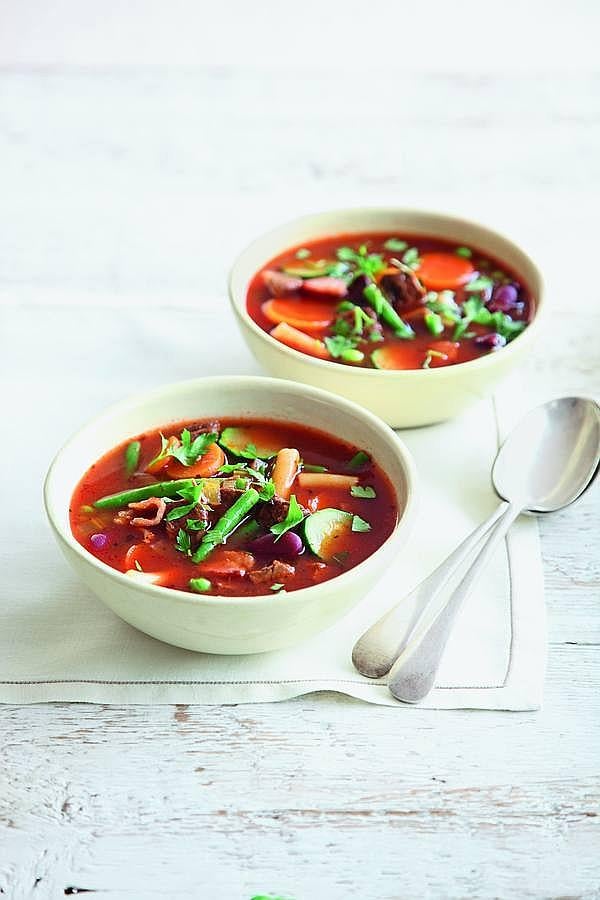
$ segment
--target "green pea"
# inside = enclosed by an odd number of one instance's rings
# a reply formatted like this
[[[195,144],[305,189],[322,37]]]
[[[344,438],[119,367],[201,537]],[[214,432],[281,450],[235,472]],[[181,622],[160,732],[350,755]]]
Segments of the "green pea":
[[[211,590],[212,586],[211,581],[205,578],[202,577],[198,578],[194,578],[190,579],[189,584],[189,588],[194,591],[199,593],[203,593]]]

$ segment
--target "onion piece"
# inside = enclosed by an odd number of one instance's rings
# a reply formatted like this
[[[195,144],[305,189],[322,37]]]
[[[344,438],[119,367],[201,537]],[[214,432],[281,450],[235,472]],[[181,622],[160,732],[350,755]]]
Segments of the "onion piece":
[[[300,486],[303,488],[315,490],[324,489],[348,489],[359,482],[359,478],[355,476],[326,473],[309,473],[303,472],[298,475],[297,480]]]

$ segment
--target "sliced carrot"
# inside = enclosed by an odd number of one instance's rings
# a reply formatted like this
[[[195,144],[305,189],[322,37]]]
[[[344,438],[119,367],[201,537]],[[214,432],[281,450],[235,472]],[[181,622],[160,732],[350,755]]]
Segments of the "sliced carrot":
[[[358,476],[350,476],[337,474],[323,473],[307,473],[303,472],[298,477],[298,482],[301,487],[305,489],[317,490],[338,489],[348,489],[359,482]]]
[[[410,341],[403,341],[402,342],[394,343],[378,348],[370,355],[374,366],[378,369],[391,370],[404,370],[417,369],[421,368],[424,360],[426,351],[422,348],[415,347]]]
[[[335,317],[335,307],[330,303],[311,300],[285,299],[272,299],[262,304],[262,312],[269,320],[277,324],[283,322],[306,331],[320,331],[330,327]]]
[[[425,347],[416,347],[407,342],[387,345],[375,350],[371,356],[374,366],[379,369],[392,370],[400,370],[419,369],[423,368],[428,355],[427,350],[433,351],[429,358],[429,364],[426,368],[434,368],[451,364],[457,361],[459,344],[449,341],[433,341]]]
[[[145,469],[146,473],[154,474],[161,471],[167,467],[172,458],[168,455],[159,458],[155,458]],[[180,442],[177,437],[171,436],[168,440],[166,450],[167,451],[174,449],[179,446]]]
[[[275,327],[269,334],[282,343],[298,351],[318,358],[327,360],[331,358],[326,346],[323,341],[306,334],[283,321]]]
[[[212,443],[198,460],[190,466],[186,466],[174,458],[170,458],[167,470],[168,475],[174,479],[204,477],[209,477],[217,473],[220,468],[225,464],[225,454],[218,444]]]
[[[419,268],[416,273],[419,279],[431,290],[457,289],[471,279],[475,271],[473,265],[469,260],[448,252],[426,252],[421,255]]]
[[[296,477],[298,471],[300,460],[300,455],[297,449],[293,448],[282,448],[277,454],[273,468],[272,477],[276,495],[284,499],[288,499],[290,495],[292,485]]]

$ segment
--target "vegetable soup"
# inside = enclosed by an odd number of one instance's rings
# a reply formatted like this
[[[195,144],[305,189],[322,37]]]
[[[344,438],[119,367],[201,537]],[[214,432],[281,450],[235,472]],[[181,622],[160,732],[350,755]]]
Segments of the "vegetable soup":
[[[294,349],[320,359],[358,367],[382,369],[429,369],[465,362],[502,349],[526,328],[534,313],[534,300],[525,284],[506,265],[469,246],[460,246],[439,238],[381,233],[364,233],[320,239],[292,249],[271,260],[253,279],[249,287],[247,305],[251,318],[275,339]]]
[[[314,429],[293,424],[251,419],[179,423],[145,433],[107,453],[84,474],[73,495],[70,510],[71,529],[76,539],[100,561],[141,581],[198,593],[235,596],[275,594],[316,584],[331,578],[365,560],[388,538],[399,520],[394,491],[384,472],[360,449]]]

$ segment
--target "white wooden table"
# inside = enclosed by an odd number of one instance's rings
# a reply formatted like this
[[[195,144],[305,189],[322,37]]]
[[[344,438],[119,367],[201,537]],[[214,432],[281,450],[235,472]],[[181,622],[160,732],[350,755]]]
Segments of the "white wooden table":
[[[333,695],[316,695],[281,704],[216,708],[62,705],[0,708],[0,896],[56,898],[82,889],[112,898],[178,897],[241,900],[266,892],[302,900],[445,897],[600,897],[600,575],[591,563],[598,550],[598,490],[572,509],[544,520],[541,527],[549,621],[549,653],[545,707],[538,713],[443,712],[376,708]],[[126,303],[180,304],[214,302],[223,295],[226,269],[235,251],[256,231],[303,211],[365,202],[440,207],[482,218],[526,242],[547,273],[551,306],[545,338],[528,364],[531,399],[570,392],[595,393],[600,388],[598,286],[598,190],[600,186],[600,83],[598,73],[497,75],[416,73],[380,78],[374,91],[358,65],[349,73],[305,69],[81,70],[5,70],[1,76],[0,139],[0,302],[30,304],[33,328],[37,304],[106,304],[109,315]]]

